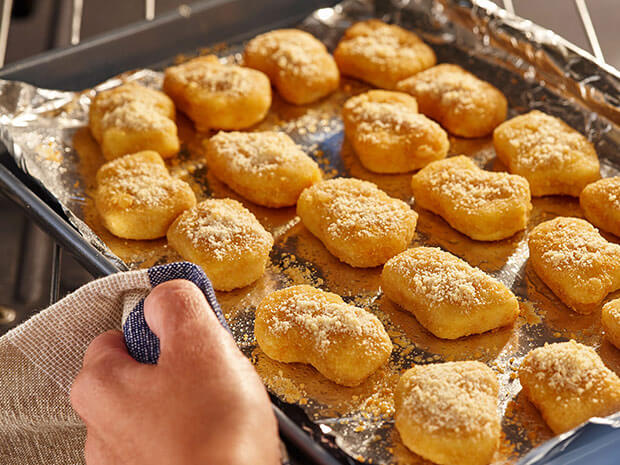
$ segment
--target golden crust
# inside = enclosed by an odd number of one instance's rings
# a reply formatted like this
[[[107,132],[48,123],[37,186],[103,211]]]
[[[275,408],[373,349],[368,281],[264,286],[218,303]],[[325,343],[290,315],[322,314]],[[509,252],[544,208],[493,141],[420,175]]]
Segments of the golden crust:
[[[451,64],[440,64],[415,75],[398,83],[397,90],[409,93],[417,99],[420,111],[438,122],[451,133],[459,136],[471,138],[482,137],[490,134],[499,124],[505,120],[507,112],[507,100],[499,90],[487,82],[479,79],[459,66]]]
[[[367,82],[381,88],[390,89],[395,89],[397,83],[402,80],[432,66],[436,63],[436,58],[432,49],[413,33],[395,25],[389,25],[377,19],[371,19],[366,21],[358,22],[346,30],[334,53],[334,57],[341,73]]]
[[[265,230],[252,213],[235,200],[229,199],[209,199],[201,202],[178,217],[168,230],[167,236],[169,244],[185,259],[202,267],[215,289],[225,291],[246,286],[255,281],[263,275],[273,243],[273,238],[269,232]]]
[[[418,247],[403,252],[389,260],[384,266],[381,276],[381,287],[386,296],[414,315],[421,324],[435,336],[446,339],[454,339],[468,335],[481,333],[513,323],[519,314],[519,307],[517,299],[505,285],[459,258],[438,248]]]
[[[294,104],[305,104],[313,102],[331,93],[338,88],[340,78],[338,69],[334,60],[322,43],[309,33],[295,29],[281,29],[262,34],[249,41],[244,52],[244,61],[247,66],[262,71],[267,75],[282,97],[287,101]]]
[[[520,176],[482,170],[467,156],[457,156],[431,163],[412,177],[412,189],[416,204],[441,216],[454,228],[475,240],[488,241],[500,240],[511,236],[526,227],[532,207],[528,181]]]
[[[381,173],[402,173],[419,169],[431,162],[446,157],[450,145],[447,135],[439,125],[417,112],[417,105],[415,99],[403,93],[378,90],[372,90],[351,98],[345,102],[342,112],[345,132],[360,160],[367,169]]]
[[[584,187],[600,178],[598,157],[593,146],[586,138],[559,119],[535,110],[506,121],[496,128],[493,134],[493,141],[498,158],[506,165],[511,173],[518,174],[526,178],[530,184],[532,196],[561,195],[579,196]]]
[[[163,93],[134,83],[127,83],[115,88],[98,93],[93,100],[89,113],[89,124],[92,135],[100,144],[104,157],[110,160],[129,154],[147,150],[157,151],[164,159],[176,154],[180,147],[175,120],[175,111],[173,102]]]
[[[620,237],[620,176],[614,176],[616,177],[606,178],[587,185],[580,194],[580,204],[587,219],[596,226],[606,231],[608,231]]]
[[[531,351],[524,360],[519,370],[519,377],[524,393],[537,408],[552,431],[557,434],[567,431],[596,416],[605,416],[620,410],[620,380],[616,374],[606,367],[594,349],[572,341],[563,343],[547,344]]]
[[[607,338],[616,348],[620,349],[620,298],[618,298],[609,302],[603,306],[601,316],[601,324]]]
[[[531,231],[528,242],[532,267],[553,293],[569,307],[579,313],[589,314],[598,309],[607,294],[620,288],[620,245],[609,242],[600,235],[597,229],[586,221],[578,218],[559,217],[542,223]]]
[[[105,114],[119,107],[131,102],[137,102],[152,108],[152,110],[173,121],[175,120],[175,109],[174,104],[170,98],[164,93],[141,85],[134,82],[128,82],[117,87],[99,92],[96,95],[93,99],[89,111],[89,126],[94,139],[101,144],[103,133],[101,123]]]
[[[271,207],[279,207],[295,205],[299,196],[304,189],[322,180],[321,171],[316,163],[297,146],[289,136],[280,132],[267,131],[250,133],[236,132],[220,132],[206,142],[206,157],[208,168],[221,180],[242,196],[260,205]]]
[[[397,386],[395,394],[395,425],[405,445],[417,454],[440,465],[485,465],[489,463],[498,447],[501,432],[500,417],[497,411],[499,385],[494,372],[484,364],[476,361],[463,361],[414,366],[403,374]]]
[[[144,151],[118,158],[103,165],[96,174],[97,188],[95,195],[95,204],[104,225],[111,233],[119,237],[129,239],[153,239],[163,237],[173,220],[185,210],[192,207],[196,201],[191,187],[185,182],[171,177],[160,155],[153,151]]]
[[[130,102],[115,109],[105,114],[101,122],[102,134],[101,147],[104,157],[109,160],[131,153],[146,150],[152,150],[157,152],[164,158],[172,157],[179,151],[180,143],[177,134],[177,127],[174,121],[154,111],[152,107],[138,102]]]
[[[328,250],[343,262],[355,267],[374,267],[384,263],[393,256],[406,249],[413,237],[418,216],[405,202],[390,197],[374,184],[356,179],[338,178],[318,183],[303,191],[298,200],[297,213],[308,230],[320,239]]]
[[[345,303],[338,295],[320,290],[307,285],[298,285],[274,292],[264,298],[256,309],[255,332],[257,343],[269,357],[282,362],[290,363],[295,362],[311,364],[328,379],[345,386],[356,386],[387,362],[392,350],[392,344],[388,335],[379,319],[369,312]]]
[[[194,122],[198,130],[218,129],[235,130],[247,128],[261,121],[266,115],[271,104],[271,89],[268,77],[260,71],[235,65],[221,63],[215,55],[209,55],[190,60],[180,65],[166,68],[164,78],[163,89],[172,99],[178,108]]]

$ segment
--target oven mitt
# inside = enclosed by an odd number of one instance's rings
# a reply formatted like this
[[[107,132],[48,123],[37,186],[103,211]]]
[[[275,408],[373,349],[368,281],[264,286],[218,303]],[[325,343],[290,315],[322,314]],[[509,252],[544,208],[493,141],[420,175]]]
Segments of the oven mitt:
[[[89,343],[98,335],[108,330],[122,328],[129,351],[136,360],[145,363],[156,363],[159,355],[159,341],[146,324],[143,311],[144,299],[155,285],[174,279],[188,279],[201,289],[222,325],[227,326],[211,285],[201,268],[190,263],[173,263],[152,268],[115,274],[89,283],[33,317],[0,338],[0,464],[41,465],[76,465],[84,463],[83,453],[86,430],[81,420],[70,406],[69,393],[73,380],[81,368],[83,356]]]

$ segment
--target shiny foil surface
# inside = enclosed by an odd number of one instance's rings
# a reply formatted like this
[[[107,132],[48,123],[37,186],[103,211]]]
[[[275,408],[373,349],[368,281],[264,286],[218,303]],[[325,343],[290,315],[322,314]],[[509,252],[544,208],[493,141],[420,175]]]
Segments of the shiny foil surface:
[[[373,181],[390,195],[407,201],[420,214],[413,245],[439,246],[503,281],[520,299],[521,315],[514,326],[453,341],[436,339],[411,316],[382,295],[379,283],[380,268],[356,269],[337,261],[302,225],[293,208],[272,209],[257,206],[239,197],[211,174],[203,158],[203,141],[213,134],[197,133],[190,122],[180,114],[178,122],[183,149],[168,165],[172,174],[189,182],[200,199],[230,197],[241,201],[275,237],[270,264],[264,276],[249,287],[218,295],[239,346],[253,361],[264,382],[286,412],[301,422],[300,409],[311,420],[304,426],[318,440],[345,453],[350,462],[410,464],[427,463],[404,447],[393,425],[393,390],[401,372],[414,364],[474,359],[487,363],[497,373],[501,386],[499,402],[503,429],[501,444],[493,463],[513,463],[535,447],[554,437],[534,407],[522,396],[516,373],[523,357],[534,347],[571,338],[594,347],[609,367],[620,373],[620,353],[602,337],[599,312],[581,316],[564,306],[542,282],[528,263],[527,232],[541,222],[557,216],[583,216],[577,199],[564,196],[533,198],[534,209],[527,230],[503,241],[487,243],[474,241],[454,230],[439,217],[416,206],[409,186],[411,174],[383,175],[365,171],[344,136],[340,112],[344,100],[370,88],[361,82],[344,78],[338,91],[313,105],[297,106],[287,104],[274,93],[274,102],[266,119],[251,130],[278,130],[286,132],[318,162],[326,177],[347,176]],[[299,26],[324,41],[332,51],[344,30],[355,21],[373,17],[401,25],[421,35],[434,49],[439,62],[456,63],[499,88],[509,100],[509,118],[536,108],[559,117],[588,137],[598,151],[603,178],[620,174],[620,74],[614,69],[596,64],[583,52],[547,30],[510,15],[486,0],[382,1],[351,0],[317,11]],[[22,169],[43,184],[59,201],[70,221],[88,241],[122,268],[138,268],[181,259],[163,240],[131,241],[116,238],[104,229],[92,202],[96,169],[105,161],[86,127],[90,102],[96,90],[112,87],[127,79],[157,88],[161,86],[162,73],[157,70],[136,70],[82,92],[62,92],[36,88],[20,82],[0,81],[0,136]],[[265,356],[257,346],[253,334],[254,310],[262,298],[272,290],[303,282],[341,295],[346,301],[374,312],[384,323],[395,345],[390,362],[357,388],[345,388],[329,382],[309,366],[278,363]],[[451,139],[450,154],[467,154],[487,170],[506,170],[496,158],[491,139]],[[199,53],[217,53],[225,61],[240,62],[243,44],[217,46]],[[620,428],[618,416],[597,421]],[[570,441],[572,432],[555,439],[556,443]],[[603,233],[609,240],[619,242],[619,238]],[[543,456],[554,443],[547,443]],[[616,291],[608,299],[620,296]]]

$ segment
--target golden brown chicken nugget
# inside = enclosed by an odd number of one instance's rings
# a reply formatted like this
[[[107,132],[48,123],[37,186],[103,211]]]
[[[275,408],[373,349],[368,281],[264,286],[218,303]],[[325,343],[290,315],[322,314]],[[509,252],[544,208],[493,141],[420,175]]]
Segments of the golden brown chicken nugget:
[[[579,313],[589,314],[598,309],[607,294],[620,288],[620,245],[609,242],[599,234],[598,230],[586,221],[578,218],[559,217],[542,223],[531,231],[528,242],[532,267],[553,293],[569,307]]]
[[[109,160],[131,153],[147,150],[157,151],[164,159],[174,156],[180,150],[180,143],[177,133],[177,127],[175,122],[169,118],[154,110],[153,106],[134,101],[118,107],[104,114],[101,123],[102,136],[101,147],[104,157]]]
[[[263,120],[271,106],[271,88],[269,80],[265,74],[256,70],[235,65],[221,63],[216,56],[210,55],[193,59],[177,66],[166,68],[163,86],[164,90],[172,99],[178,108],[192,120],[200,131],[211,129],[237,130],[247,128]]]
[[[596,226],[606,231],[608,231],[620,237],[620,175],[614,177],[606,178],[587,185],[580,194],[580,204],[587,219]]]
[[[260,347],[269,357],[282,362],[291,363],[295,362],[310,364],[328,379],[345,386],[356,386],[387,362],[392,350],[392,344],[388,335],[379,319],[371,313],[362,309],[345,303],[338,295],[320,290],[307,285],[298,285],[274,292],[264,298],[256,309],[255,330],[256,339]]]
[[[95,195],[95,204],[104,225],[111,233],[119,237],[129,239],[153,239],[165,236],[168,228],[177,216],[195,204],[195,196],[190,186],[184,181],[171,177],[160,155],[153,151],[144,151],[118,158],[103,165],[96,174],[97,188]]]
[[[262,34],[249,41],[244,52],[244,61],[247,66],[262,71],[267,75],[282,97],[287,101],[294,104],[304,104],[313,102],[331,93],[338,88],[340,78],[338,69],[334,60],[325,47],[319,40],[307,32],[295,29],[281,29]]]
[[[390,197],[373,183],[355,179],[337,178],[318,183],[303,191],[297,202],[297,212],[304,224],[312,234],[318,237],[328,250],[340,260],[354,267],[373,267],[383,264],[390,258],[406,249],[413,237],[418,216],[405,202]]]
[[[526,179],[520,176],[504,173],[487,171],[480,168],[467,156],[457,156],[431,163],[412,177],[412,189],[416,204],[441,216],[454,228],[475,240],[488,241],[500,240],[511,236],[526,227],[532,207],[529,185]]]
[[[263,275],[273,243],[273,237],[258,221],[255,216],[240,203],[231,199],[209,199],[201,202],[178,217],[168,230],[167,236],[169,244],[185,259],[202,267],[215,289],[225,291],[246,286],[257,280]]]
[[[208,167],[221,180],[239,194],[257,204],[270,207],[279,207],[295,205],[299,196],[303,190],[321,180],[322,175],[317,163],[301,150],[288,135],[281,132],[266,131],[249,133],[241,132],[220,132],[206,142],[206,158]]]
[[[373,90],[351,98],[345,102],[342,113],[346,135],[364,166],[371,171],[382,173],[401,173],[419,169],[431,162],[446,157],[450,145],[447,135],[439,125],[417,112],[417,105],[415,99],[403,93],[390,91]]]
[[[488,135],[501,123],[505,120],[507,112],[507,100],[499,90],[487,82],[479,79],[459,66],[451,64],[440,64],[415,75],[398,83],[397,90],[409,93],[417,99],[420,111],[431,118],[437,121],[452,134],[469,138],[482,137]]]
[[[511,173],[518,174],[526,178],[530,184],[532,196],[561,195],[579,196],[584,187],[600,178],[598,157],[593,146],[586,138],[559,119],[535,110],[506,121],[496,128],[493,134],[493,141],[498,158],[506,165]]]
[[[616,347],[620,350],[620,298],[618,298],[609,302],[603,306],[601,316],[601,323],[604,330],[606,338]]]
[[[591,348],[573,341],[548,344],[533,350],[526,356],[519,370],[519,379],[526,397],[537,407],[545,421],[555,434],[559,434],[578,426],[592,417],[608,415],[620,410],[620,380],[616,374],[605,366],[598,354]]]
[[[334,53],[334,58],[342,74],[353,77],[385,89],[395,89],[398,82],[436,64],[436,58],[432,49],[427,45],[415,34],[395,25],[389,25],[377,19],[371,19],[366,21],[358,22],[346,30]]]
[[[497,411],[499,387],[495,374],[488,366],[476,361],[459,361],[415,366],[404,373],[397,386],[395,396],[395,425],[405,446],[417,454],[435,463],[443,465],[485,465],[491,462],[493,456],[499,445],[501,429],[500,416]]]
[[[101,123],[104,115],[119,107],[131,102],[137,102],[152,108],[152,110],[168,118],[173,121],[175,120],[175,109],[174,104],[170,98],[162,92],[144,86],[134,82],[128,82],[108,90],[98,92],[92,101],[89,111],[89,126],[94,139],[101,144],[102,138],[102,132]]]
[[[381,287],[386,296],[414,315],[423,326],[437,337],[448,339],[454,339],[468,335],[481,333],[513,323],[519,314],[519,306],[516,297],[504,284],[457,257],[438,248],[424,247],[417,247],[405,251],[394,257],[385,264],[381,276]]]

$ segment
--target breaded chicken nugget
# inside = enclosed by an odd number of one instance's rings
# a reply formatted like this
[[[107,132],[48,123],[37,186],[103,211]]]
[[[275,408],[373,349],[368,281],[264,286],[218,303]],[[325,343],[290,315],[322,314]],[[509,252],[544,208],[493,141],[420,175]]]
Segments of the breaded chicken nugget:
[[[601,323],[607,338],[614,346],[620,349],[620,298],[618,298],[609,302],[603,306],[601,316]]]
[[[270,358],[287,363],[296,362],[310,364],[328,379],[345,386],[356,386],[387,362],[392,350],[392,344],[388,335],[379,319],[368,311],[345,303],[338,295],[320,290],[307,285],[298,285],[274,292],[264,298],[256,309],[255,330],[256,339],[260,347]]]
[[[144,151],[118,158],[103,165],[96,174],[97,188],[95,195],[95,204],[104,225],[111,233],[119,237],[129,239],[153,239],[163,237],[173,220],[185,210],[194,206],[196,199],[191,187],[184,181],[171,177],[160,155],[153,151]]]
[[[431,162],[445,157],[449,148],[448,136],[439,125],[417,112],[417,105],[415,99],[403,93],[378,90],[373,90],[348,99],[345,104],[342,113],[346,135],[364,166],[371,171],[382,173],[401,173],[419,169]]]
[[[493,135],[493,141],[498,158],[506,165],[511,173],[518,174],[526,178],[530,184],[532,196],[561,195],[579,196],[584,187],[600,178],[598,157],[593,146],[586,138],[559,119],[535,110],[506,121],[496,128]]]
[[[267,131],[250,133],[240,132],[220,132],[206,142],[206,157],[208,168],[221,180],[239,194],[257,204],[269,207],[279,207],[295,205],[299,196],[304,189],[322,180],[321,171],[316,163],[297,146],[289,136],[280,132]]]
[[[170,67],[165,70],[163,89],[172,99],[178,108],[192,120],[199,131],[214,129],[236,130],[250,127],[264,119],[271,105],[271,89],[269,79],[260,71],[235,65],[221,63],[216,56],[210,55],[193,59],[177,66]]]
[[[175,120],[175,109],[174,104],[170,98],[162,92],[144,86],[134,82],[129,82],[108,90],[98,92],[91,103],[89,111],[89,127],[94,138],[98,143],[102,143],[102,130],[101,126],[104,115],[119,107],[131,102],[136,102],[151,108],[154,111],[168,118],[173,121]]]
[[[608,231],[620,237],[620,175],[614,177],[606,178],[587,185],[580,194],[580,204],[587,219],[596,226],[606,231]]]
[[[500,417],[497,411],[499,386],[494,372],[484,364],[476,361],[461,361],[414,366],[403,374],[397,386],[395,396],[395,425],[405,446],[417,454],[440,465],[485,465],[491,462],[493,456],[498,447],[501,432]]]
[[[620,410],[620,380],[616,374],[605,366],[598,354],[591,348],[571,340],[563,343],[547,344],[531,351],[524,360],[519,370],[519,379],[526,397],[537,407],[545,421],[554,433],[559,434],[578,426],[592,417],[608,415]]]
[[[412,177],[412,189],[416,204],[441,216],[454,228],[475,240],[490,241],[500,240],[511,236],[526,227],[532,207],[528,181],[521,176],[487,171],[480,168],[467,156],[457,156],[431,163]]]
[[[240,203],[231,199],[209,199],[199,203],[193,208],[183,213],[170,227],[167,234],[169,244],[185,259],[202,267],[215,289],[225,291],[246,286],[255,281],[263,275],[273,243],[273,237],[258,221],[255,216]]]
[[[358,22],[346,30],[334,53],[334,58],[342,74],[353,77],[385,89],[395,89],[397,83],[406,78],[432,66],[436,64],[436,58],[432,49],[427,45],[415,34],[395,25],[389,25],[377,19],[371,19],[366,21]]]
[[[390,197],[373,183],[354,179],[338,178],[318,183],[303,191],[297,202],[297,213],[308,230],[320,239],[328,250],[340,260],[354,267],[373,267],[383,264],[390,258],[406,249],[413,237],[418,216],[405,202]]]
[[[507,100],[499,90],[487,82],[480,79],[456,65],[450,64],[440,64],[415,75],[398,83],[397,90],[409,93],[417,99],[420,111],[438,122],[451,133],[455,135],[469,138],[482,137],[488,135],[501,123],[505,120],[507,112]]]
[[[152,150],[158,153],[165,159],[174,156],[180,150],[180,144],[177,132],[177,127],[174,121],[155,110],[153,106],[134,101],[118,107],[104,114],[101,123],[102,138],[101,147],[104,157],[109,160],[128,154],[146,150]]]
[[[457,257],[438,248],[424,247],[416,247],[403,252],[389,260],[384,266],[381,276],[381,287],[386,296],[414,315],[425,328],[436,336],[445,339],[454,339],[468,335],[481,333],[513,323],[519,314],[518,301],[512,292],[502,283]]]
[[[620,288],[620,245],[609,242],[599,234],[598,230],[586,221],[578,218],[559,217],[542,223],[531,231],[528,242],[532,267],[548,287],[553,291],[556,296],[572,309],[579,313],[589,314],[598,309],[607,294]]]
[[[331,93],[338,88],[340,78],[338,69],[334,60],[325,47],[319,40],[307,32],[295,29],[281,29],[262,34],[249,41],[244,52],[244,61],[247,66],[262,71],[267,75],[282,97],[287,101],[294,104],[305,104],[313,102]]]

